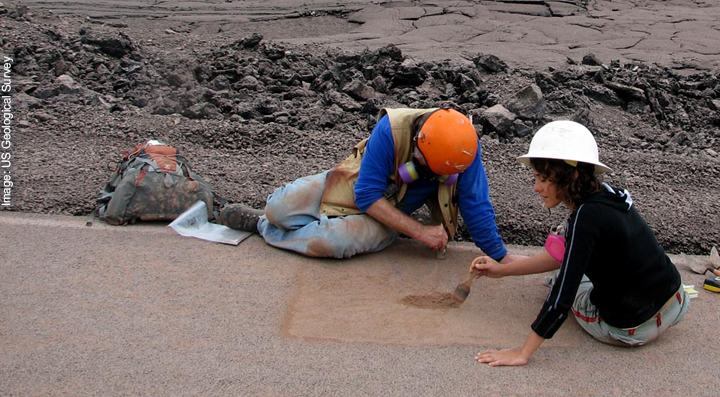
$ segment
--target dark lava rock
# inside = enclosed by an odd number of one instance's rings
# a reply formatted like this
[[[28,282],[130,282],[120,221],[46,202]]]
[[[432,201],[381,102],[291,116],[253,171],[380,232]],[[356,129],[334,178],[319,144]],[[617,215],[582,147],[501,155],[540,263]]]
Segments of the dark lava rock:
[[[130,38],[122,32],[115,34],[102,33],[96,32],[88,28],[82,28],[80,32],[82,43],[96,46],[100,51],[113,57],[120,58],[133,52],[135,47]]]
[[[507,64],[494,55],[479,54],[472,59],[474,64],[488,72],[495,73],[503,72],[507,70]]]

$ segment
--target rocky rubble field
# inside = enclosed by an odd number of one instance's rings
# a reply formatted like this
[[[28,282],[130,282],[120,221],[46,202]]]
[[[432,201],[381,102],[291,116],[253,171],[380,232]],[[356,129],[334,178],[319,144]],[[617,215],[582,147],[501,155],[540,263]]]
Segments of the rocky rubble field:
[[[344,158],[355,143],[369,134],[379,108],[452,106],[472,117],[483,144],[483,155],[501,233],[508,243],[540,245],[549,228],[563,220],[563,210],[546,213],[532,193],[530,171],[513,160],[526,150],[534,130],[550,120],[570,118],[587,125],[597,136],[602,161],[614,169],[605,180],[630,190],[638,207],[668,251],[704,254],[720,240],[720,71],[686,75],[665,67],[600,59],[592,54],[546,70],[513,69],[497,57],[478,53],[467,57],[466,62],[430,62],[408,57],[392,45],[372,51],[353,52],[309,46],[293,47],[265,40],[258,34],[201,48],[174,47],[178,38],[171,32],[157,32],[149,46],[147,37],[138,38],[121,25],[53,14],[7,3],[0,8],[0,41],[5,57],[12,58],[12,92],[15,115],[13,146],[14,211],[83,215],[92,212],[95,197],[107,181],[121,152],[150,139],[159,139],[178,148],[190,160],[194,170],[210,181],[217,193],[228,200],[259,206],[274,189],[300,176],[323,171]],[[457,240],[469,238],[462,227]]]

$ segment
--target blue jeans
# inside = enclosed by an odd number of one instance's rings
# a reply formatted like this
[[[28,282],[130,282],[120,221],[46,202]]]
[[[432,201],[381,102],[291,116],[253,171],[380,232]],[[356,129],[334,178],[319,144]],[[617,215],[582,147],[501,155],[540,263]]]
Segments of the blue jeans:
[[[325,185],[327,171],[322,173],[301,178],[277,190],[268,197],[264,215],[258,221],[258,232],[268,244],[278,248],[294,251],[310,257],[324,257],[343,258],[359,254],[379,251],[390,245],[397,238],[398,233],[365,214],[330,217],[318,214]]]

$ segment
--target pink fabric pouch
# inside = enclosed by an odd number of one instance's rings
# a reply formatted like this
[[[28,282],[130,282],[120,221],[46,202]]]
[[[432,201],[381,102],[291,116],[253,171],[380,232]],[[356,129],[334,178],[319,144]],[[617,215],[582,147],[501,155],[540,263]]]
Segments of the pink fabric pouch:
[[[564,257],[565,251],[565,243],[566,239],[562,236],[557,234],[549,234],[545,242],[545,249],[558,263],[562,263]]]

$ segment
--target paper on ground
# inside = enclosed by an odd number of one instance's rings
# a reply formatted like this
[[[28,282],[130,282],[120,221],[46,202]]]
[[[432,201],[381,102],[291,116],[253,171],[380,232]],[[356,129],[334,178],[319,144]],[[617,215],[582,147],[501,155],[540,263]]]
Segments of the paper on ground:
[[[197,201],[191,208],[187,210],[167,226],[172,228],[179,234],[183,236],[194,237],[206,240],[228,244],[237,245],[246,238],[252,234],[252,233],[232,229],[226,226],[208,222],[206,204],[202,201]]]

